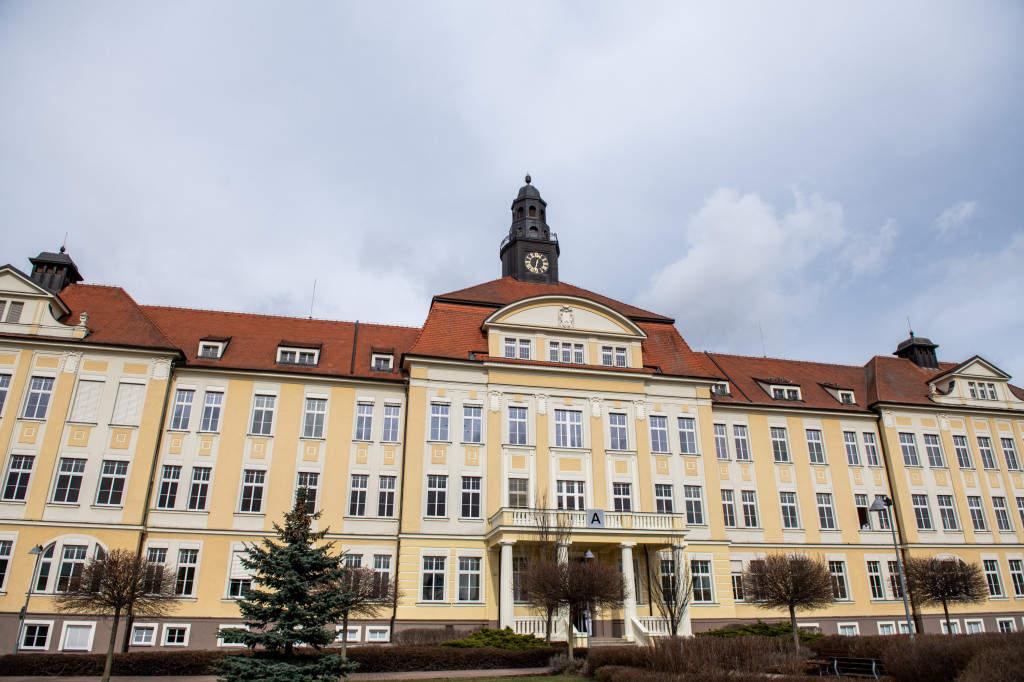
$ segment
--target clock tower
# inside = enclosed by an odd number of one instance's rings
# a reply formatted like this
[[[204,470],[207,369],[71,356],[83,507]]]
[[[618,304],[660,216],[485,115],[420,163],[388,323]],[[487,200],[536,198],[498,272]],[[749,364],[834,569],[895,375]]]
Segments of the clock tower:
[[[527,184],[520,188],[518,195],[512,204],[512,221],[508,236],[503,241],[500,248],[500,256],[502,263],[502,276],[510,276],[520,281],[554,284],[558,283],[558,264],[559,246],[556,234],[551,233],[546,221],[546,203],[531,182],[531,178],[528,174],[525,178]]]

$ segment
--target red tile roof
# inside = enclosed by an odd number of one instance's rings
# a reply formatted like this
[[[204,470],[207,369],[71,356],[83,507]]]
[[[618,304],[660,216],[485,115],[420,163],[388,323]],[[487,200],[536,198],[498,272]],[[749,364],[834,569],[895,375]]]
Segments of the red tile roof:
[[[91,331],[82,343],[104,344],[171,349],[177,347],[145,313],[135,301],[120,287],[96,285],[72,284],[60,292],[60,297],[71,312],[60,321],[69,325],[78,325],[81,313],[85,312],[89,315],[86,325]]]

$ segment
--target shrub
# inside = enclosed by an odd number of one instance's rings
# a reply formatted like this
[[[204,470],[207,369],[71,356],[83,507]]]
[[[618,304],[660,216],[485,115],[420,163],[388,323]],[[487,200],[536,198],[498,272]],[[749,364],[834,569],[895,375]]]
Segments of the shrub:
[[[767,623],[759,619],[755,624],[749,624],[735,625],[723,628],[696,633],[697,636],[708,636],[728,638],[749,635],[755,635],[769,637],[792,636],[792,624],[786,620],[776,623]],[[824,637],[822,633],[809,632],[801,630],[799,634],[801,643],[808,643]]]
[[[112,671],[114,675],[177,676],[207,675],[211,664],[224,656],[225,652],[206,650],[185,650],[177,651],[115,653]],[[63,654],[21,653],[16,656],[6,655],[0,658],[0,668],[4,675],[37,676],[98,676],[102,674],[106,656],[102,654]]]
[[[580,658],[569,659],[567,653],[557,653],[549,660],[549,674],[554,675],[564,675],[568,674],[575,675],[581,674],[586,666],[586,659],[582,657]]]
[[[591,652],[588,662],[588,674],[594,674],[602,666],[624,666],[680,675],[713,672],[758,674],[767,672],[778,673],[798,673],[803,671],[812,652],[806,648],[794,652],[791,642],[785,639],[763,637],[753,635],[739,638],[720,638],[714,637],[692,638],[675,637],[659,639],[651,647],[601,647]]]
[[[550,659],[557,651],[551,648],[516,650],[489,648],[411,647],[402,647],[373,645],[355,648],[349,651],[349,660],[359,663],[358,673],[440,670],[458,670],[547,667]]]
[[[547,642],[543,639],[538,638],[531,634],[520,635],[515,633],[509,626],[503,629],[495,629],[483,628],[474,632],[465,638],[441,643],[440,647],[466,648],[489,647],[512,650],[519,650],[548,647]]]
[[[595,682],[765,682],[766,678],[762,675],[754,674],[742,674],[738,675],[712,671],[679,675],[671,673],[652,671],[620,666],[605,666],[596,670],[594,676]],[[804,676],[782,675],[772,677],[770,682],[807,682],[808,678]]]
[[[412,628],[395,632],[392,637],[392,644],[403,646],[437,646],[444,642],[463,638],[468,636],[474,631],[470,630],[458,630],[451,628]]]
[[[1024,660],[1019,657],[1019,646],[1011,645],[990,648],[980,652],[969,662],[961,675],[957,678],[957,682],[989,682],[993,680],[998,680],[1006,682],[1024,680]]]

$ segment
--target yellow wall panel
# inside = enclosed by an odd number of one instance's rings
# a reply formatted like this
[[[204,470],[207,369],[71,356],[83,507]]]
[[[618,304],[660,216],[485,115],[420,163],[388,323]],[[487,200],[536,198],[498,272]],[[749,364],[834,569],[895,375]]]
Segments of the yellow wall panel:
[[[95,372],[108,372],[109,363],[105,361],[89,360],[84,360],[82,364],[82,368],[84,371]]]
[[[144,375],[148,374],[149,366],[145,364],[125,363],[123,369],[123,373],[133,375]]]
[[[132,434],[133,430],[128,428],[110,428],[110,437],[109,448],[115,450],[124,450],[129,449],[131,442]]]
[[[66,442],[67,446],[72,447],[87,447],[92,427],[88,426],[73,426],[68,429],[68,434]]]

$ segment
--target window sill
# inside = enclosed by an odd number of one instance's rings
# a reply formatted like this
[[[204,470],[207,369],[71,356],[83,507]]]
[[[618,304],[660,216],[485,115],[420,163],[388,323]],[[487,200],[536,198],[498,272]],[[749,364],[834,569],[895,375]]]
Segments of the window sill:
[[[322,436],[308,436],[302,435],[304,436],[300,436],[300,440],[307,441],[316,441],[318,442],[327,440]]]
[[[272,438],[274,434],[260,434],[249,432],[250,433],[246,433],[247,437],[256,438]]]
[[[463,446],[483,446],[484,444],[480,441],[462,441],[459,443]]]
[[[203,430],[201,429],[196,432],[200,434],[215,435],[219,435],[219,430]]]
[[[448,445],[452,444],[452,441],[448,440],[432,440],[428,439],[426,443],[435,444],[443,444]]]
[[[81,503],[75,502],[64,502],[50,501],[46,503],[46,506],[51,507],[64,507],[66,508],[79,507]]]
[[[65,422],[69,425],[84,426],[98,426],[98,422],[78,421],[73,421],[69,419]]]
[[[483,521],[483,517],[459,517],[458,522],[467,522],[478,523]]]
[[[354,438],[353,437],[352,442],[357,443],[373,443],[372,439],[364,439]]]
[[[125,507],[121,504],[117,505],[110,505],[96,504],[92,504],[89,508],[98,510],[103,509],[107,510],[118,509],[122,509]]]
[[[186,428],[168,428],[167,431],[169,433],[190,433],[190,430]]]
[[[425,521],[451,521],[450,517],[444,516],[424,516],[423,519]]]
[[[257,512],[249,512],[239,511],[233,513],[234,516],[239,517],[251,517],[264,516],[267,514],[261,511]]]
[[[454,607],[478,607],[485,606],[485,602],[481,601],[458,601],[453,604]]]

